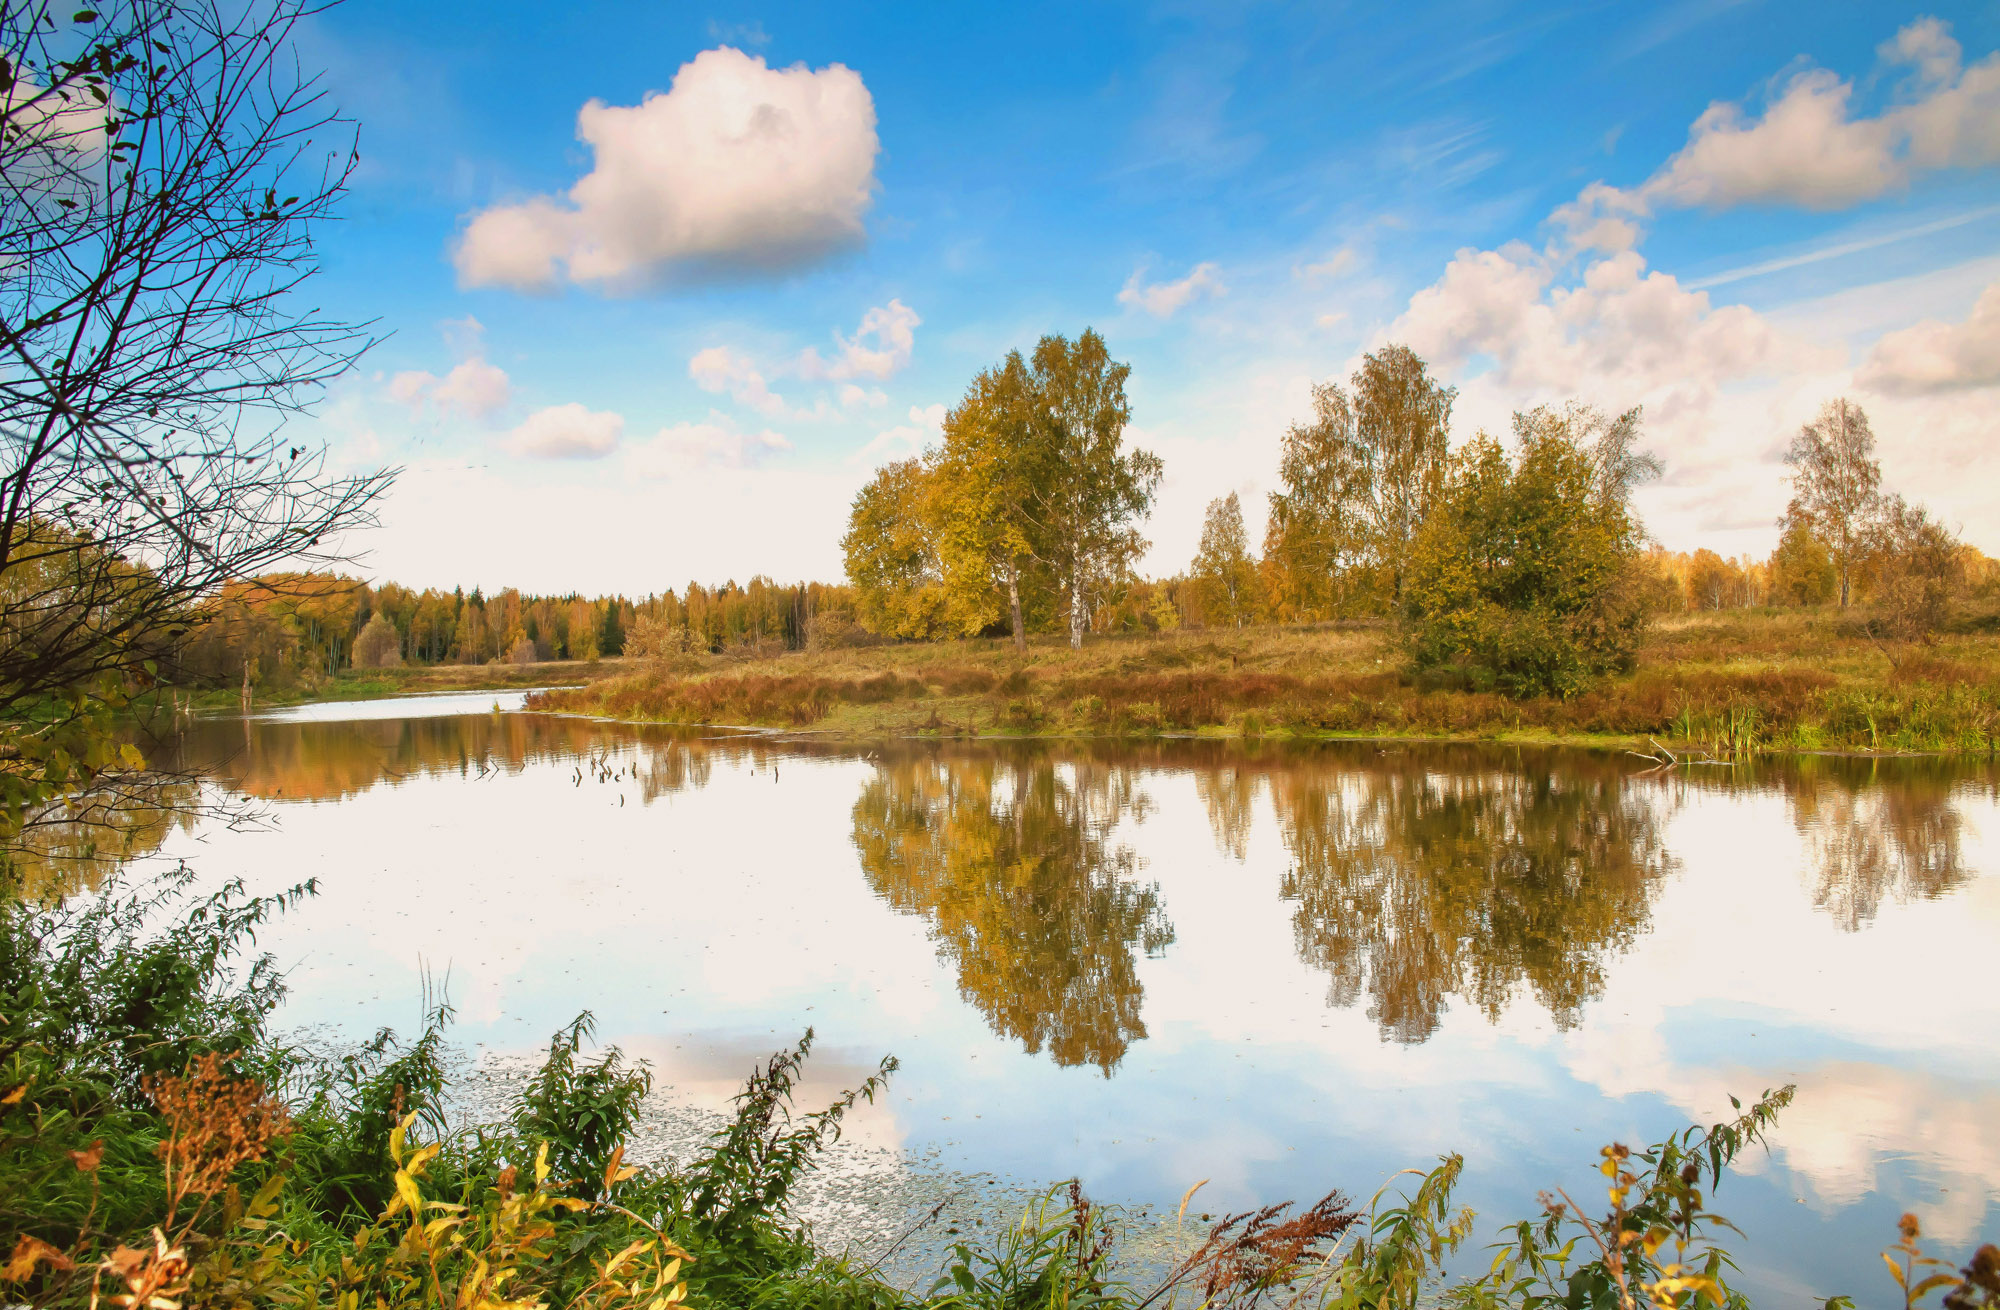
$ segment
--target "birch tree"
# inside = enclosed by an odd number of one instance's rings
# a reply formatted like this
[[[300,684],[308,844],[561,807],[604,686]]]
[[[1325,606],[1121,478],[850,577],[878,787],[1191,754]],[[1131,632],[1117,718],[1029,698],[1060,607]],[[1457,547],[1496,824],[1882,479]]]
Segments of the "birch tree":
[[[960,633],[976,634],[995,620],[1003,603],[1016,650],[1026,650],[1022,600],[1023,572],[1033,562],[1032,521],[1029,517],[1033,390],[1025,361],[1016,350],[999,366],[977,374],[960,404],[946,415],[941,446],[933,462],[939,549],[948,615]]]
[[[1365,494],[1359,498],[1375,554],[1387,578],[1392,602],[1400,603],[1416,539],[1441,489],[1449,454],[1448,427],[1457,389],[1437,384],[1430,376],[1424,361],[1406,346],[1392,344],[1364,356],[1362,367],[1352,376],[1355,439],[1366,460]]]
[[[1162,462],[1154,453],[1124,448],[1123,432],[1131,413],[1124,387],[1131,367],[1111,360],[1103,338],[1088,328],[1073,342],[1057,334],[1043,337],[1028,366],[1033,395],[1027,466],[1025,517],[1032,529],[1030,542],[1038,559],[1051,570],[1062,593],[1072,648],[1080,648],[1089,620],[1091,600],[1104,584],[1122,573],[1146,546],[1135,525],[1149,512],[1162,472]]]
[[[1367,527],[1362,518],[1362,503],[1368,493],[1369,459],[1358,440],[1353,406],[1345,390],[1336,382],[1314,385],[1312,421],[1293,424],[1282,438],[1279,478],[1282,489],[1269,494],[1264,556],[1273,584],[1272,604],[1284,619],[1308,620],[1330,617],[1339,607],[1351,572],[1368,561]]]
[[[1227,618],[1238,629],[1257,611],[1258,562],[1250,552],[1238,495],[1232,491],[1227,497],[1214,499],[1207,507],[1199,549],[1189,572],[1202,591],[1204,609]]]
[[[1783,523],[1803,522],[1826,548],[1835,566],[1839,606],[1844,609],[1851,603],[1853,574],[1867,555],[1882,508],[1881,469],[1874,455],[1875,442],[1864,410],[1843,397],[1826,402],[1814,420],[1804,425],[1793,439],[1785,459],[1792,469],[1793,495]]]

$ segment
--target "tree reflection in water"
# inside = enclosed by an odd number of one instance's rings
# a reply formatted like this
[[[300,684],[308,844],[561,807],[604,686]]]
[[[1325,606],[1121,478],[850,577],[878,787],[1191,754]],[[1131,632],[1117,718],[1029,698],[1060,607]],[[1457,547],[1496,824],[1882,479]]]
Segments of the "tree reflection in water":
[[[1388,1039],[1419,1043],[1436,1031],[1449,996],[1461,996],[1495,1018],[1524,982],[1561,1028],[1575,1024],[1582,1006],[1602,990],[1605,958],[1644,931],[1654,890],[1674,864],[1661,839],[1654,802],[1613,763],[1572,755],[1557,768],[1451,748],[1382,752],[1358,767],[1290,768],[1274,779],[1274,804],[1294,860],[1280,891],[1297,905],[1293,931],[1300,957],[1331,975],[1330,1004],[1348,1007],[1367,994],[1369,1015]]]
[[[1861,931],[1885,902],[1942,896],[1969,879],[1958,796],[2000,791],[2000,775],[1985,761],[1766,758],[1738,768],[1650,773],[1615,755],[1555,750],[1355,743],[1295,746],[1161,740],[1141,743],[993,743],[883,748],[852,810],[852,833],[869,885],[896,909],[924,917],[964,996],[996,1031],[1062,1064],[1112,1070],[1145,1031],[1136,956],[1166,949],[1174,935],[1157,885],[1138,879],[1138,857],[1108,836],[1118,819],[1145,813],[1139,777],[1189,773],[1222,852],[1247,862],[1258,815],[1275,816],[1289,865],[1275,890],[1290,903],[1298,956],[1330,977],[1330,1004],[1365,1004],[1385,1038],[1410,1044],[1430,1037],[1454,996],[1494,1017],[1525,989],[1564,1028],[1603,987],[1608,962],[1646,929],[1653,897],[1674,863],[1661,838],[1664,818],[1684,793],[1779,792],[1805,842],[1810,895],[1843,929]],[[202,804],[190,776],[206,772],[237,796],[279,801],[334,800],[422,775],[480,779],[541,764],[637,788],[642,803],[707,785],[717,764],[762,768],[801,755],[850,760],[866,747],[705,734],[526,713],[341,722],[210,720],[146,754],[181,776],[150,803],[123,808],[115,824],[50,822],[15,866],[43,897],[95,885],[119,861],[152,852]]]
[[[188,831],[222,813],[214,805],[204,804],[200,784],[193,778],[144,774],[53,801],[29,816],[15,841],[0,854],[0,877],[4,877],[8,891],[41,903],[53,903],[80,891],[96,891],[120,866],[155,854],[174,830]]]
[[[1806,876],[1815,901],[1844,931],[1858,931],[1874,918],[1885,899],[1902,903],[1941,896],[1974,875],[1962,856],[1962,818],[1953,793],[1971,780],[1965,768],[1935,759],[1893,761],[1885,773],[1884,761],[1823,757],[1803,760],[1781,779],[1808,853]]]
[[[642,802],[707,785],[715,758],[746,758],[759,765],[781,753],[766,739],[697,737],[680,730],[642,728],[547,715],[496,713],[354,721],[208,720],[193,725],[164,757],[176,767],[205,772],[240,796],[276,801],[334,801],[412,777],[454,774],[473,780],[495,773],[517,774],[532,765],[552,763],[577,770],[580,781],[591,779],[590,760],[638,782]]]
[[[959,990],[997,1032],[1019,1040],[1030,1054],[1046,1050],[1059,1066],[1095,1065],[1109,1076],[1132,1042],[1145,1037],[1134,952],[1158,953],[1174,939],[1155,886],[1135,883],[1137,860],[1128,848],[1108,844],[1105,833],[1120,815],[1144,805],[1129,770],[1080,758],[1059,766],[1046,753],[984,750],[966,755],[898,754],[882,761],[853,808],[854,840],[871,887],[895,908],[927,919],[940,954],[957,968]]]

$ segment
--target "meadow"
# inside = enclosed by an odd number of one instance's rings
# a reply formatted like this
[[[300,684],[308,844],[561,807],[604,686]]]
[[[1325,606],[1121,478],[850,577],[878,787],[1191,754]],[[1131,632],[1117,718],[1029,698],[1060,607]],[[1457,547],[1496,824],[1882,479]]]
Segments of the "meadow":
[[[838,736],[1145,736],[1165,733],[1294,738],[1380,737],[1557,742],[1732,757],[1759,750],[1992,753],[2000,728],[2000,614],[1966,613],[1929,645],[1883,643],[1859,619],[1829,610],[1765,609],[1669,616],[1651,626],[1633,668],[1570,698],[1509,696],[1455,669],[1413,673],[1393,627],[1369,623],[1292,627],[1261,626],[1097,636],[1075,651],[1057,637],[1031,638],[1024,654],[1003,639],[892,643],[800,652],[748,649],[602,666],[586,686],[534,696],[535,708],[629,720],[771,728]]]

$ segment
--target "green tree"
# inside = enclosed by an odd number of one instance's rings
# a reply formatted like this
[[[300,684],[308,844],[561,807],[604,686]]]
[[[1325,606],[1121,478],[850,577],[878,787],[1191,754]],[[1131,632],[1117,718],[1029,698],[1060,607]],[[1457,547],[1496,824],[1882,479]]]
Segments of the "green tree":
[[[1866,558],[1882,506],[1880,465],[1874,457],[1875,440],[1864,410],[1843,397],[1828,401],[1813,421],[1804,425],[1792,440],[1785,459],[1792,469],[1793,494],[1784,523],[1803,523],[1826,548],[1835,568],[1840,608],[1849,607],[1856,572]]]
[[[1146,451],[1125,449],[1122,436],[1131,413],[1124,389],[1131,367],[1111,360],[1103,338],[1087,328],[1074,343],[1057,334],[1043,337],[1028,366],[1033,395],[1026,478],[1022,481],[1034,555],[1053,573],[1067,614],[1071,647],[1080,647],[1089,621],[1091,600],[1110,582],[1124,574],[1146,544],[1134,525],[1148,513],[1163,470],[1160,458]]]
[[[1250,552],[1237,493],[1232,492],[1226,497],[1211,501],[1206,511],[1199,549],[1189,573],[1200,590],[1205,613],[1224,618],[1238,628],[1257,611],[1260,579],[1257,560]]]
[[[1352,376],[1355,442],[1365,458],[1365,477],[1357,503],[1367,525],[1372,552],[1386,579],[1391,602],[1400,603],[1415,544],[1443,482],[1449,458],[1449,418],[1458,391],[1433,381],[1423,360],[1407,347],[1393,344],[1364,356],[1362,367]]]
[[[620,613],[622,602],[614,596],[606,601],[598,638],[598,648],[601,654],[607,657],[614,657],[623,653],[625,635]]]
[[[1313,387],[1313,420],[1293,424],[1282,438],[1279,476],[1282,489],[1269,494],[1263,565],[1270,579],[1272,605],[1280,619],[1309,620],[1329,617],[1339,610],[1353,572],[1368,561],[1368,534],[1361,507],[1368,493],[1369,459],[1358,438],[1353,407],[1345,390],[1332,381]]]
[[[1600,475],[1608,456],[1589,431],[1548,410],[1516,414],[1517,455],[1513,461],[1484,433],[1457,457],[1414,553],[1407,604],[1408,642],[1419,669],[1454,665],[1513,694],[1573,695],[1605,672],[1630,667],[1646,617],[1638,565],[1642,533],[1626,506],[1630,482],[1607,483]]]
[[[954,628],[967,635],[984,630],[1004,612],[1017,650],[1025,650],[1024,575],[1033,564],[1033,520],[1029,517],[1034,393],[1026,364],[1018,352],[1011,352],[1000,366],[978,373],[960,404],[945,417],[941,446],[931,464],[935,484],[933,501],[947,608]]]
[[[887,464],[857,493],[842,543],[848,578],[855,587],[858,616],[870,630],[884,635],[928,639],[945,631],[945,593],[932,498],[936,480],[922,459],[911,458]]]

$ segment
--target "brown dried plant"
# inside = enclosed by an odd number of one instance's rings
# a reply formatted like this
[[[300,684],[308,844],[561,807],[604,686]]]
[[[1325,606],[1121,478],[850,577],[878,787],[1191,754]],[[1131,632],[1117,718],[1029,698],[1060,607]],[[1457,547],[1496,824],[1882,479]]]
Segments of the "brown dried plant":
[[[229,1067],[236,1057],[234,1052],[225,1055],[209,1054],[190,1060],[183,1075],[146,1078],[141,1085],[165,1121],[165,1134],[157,1150],[162,1163],[167,1196],[165,1225],[172,1226],[182,1203],[189,1197],[209,1198],[223,1190],[238,1167],[263,1158],[292,1127],[286,1109],[257,1080],[235,1077]]]
[[[1294,1203],[1287,1201],[1223,1217],[1135,1310],[1154,1304],[1184,1285],[1199,1288],[1203,1305],[1252,1305],[1263,1293],[1291,1285],[1306,1276],[1308,1263],[1324,1261],[1341,1235],[1361,1218],[1342,1193],[1333,1190],[1310,1208],[1288,1215]],[[1203,1185],[1199,1182],[1183,1196],[1179,1212],[1184,1216],[1190,1198]]]

